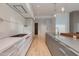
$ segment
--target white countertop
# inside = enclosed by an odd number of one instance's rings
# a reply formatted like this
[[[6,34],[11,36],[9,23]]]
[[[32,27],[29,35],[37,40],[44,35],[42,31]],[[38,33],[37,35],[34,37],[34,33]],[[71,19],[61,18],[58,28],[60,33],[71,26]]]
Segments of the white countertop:
[[[24,40],[22,39],[26,38],[31,34],[27,34],[29,35],[25,35],[24,37],[9,37],[1,39],[0,40],[0,53],[7,49],[13,45],[21,40]]]
[[[79,55],[79,39],[76,39],[76,40],[72,38],[59,35],[58,36],[56,35],[54,36],[53,34],[49,34],[53,37],[54,37],[61,42],[68,46],[72,49],[76,51],[75,53],[78,55]],[[74,51],[73,50],[73,52],[74,52]]]
[[[17,38],[9,37],[8,38],[2,39],[0,39],[0,53],[7,49],[13,45],[17,42],[23,39],[21,38],[19,38],[15,37]]]

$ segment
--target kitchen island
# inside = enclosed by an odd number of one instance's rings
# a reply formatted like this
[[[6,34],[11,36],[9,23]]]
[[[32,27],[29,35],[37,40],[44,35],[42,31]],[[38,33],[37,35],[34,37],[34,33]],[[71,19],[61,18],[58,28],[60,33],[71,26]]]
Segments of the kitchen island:
[[[79,56],[79,39],[74,39],[70,37],[66,37],[61,35],[57,35],[52,33],[46,33],[46,43],[51,54],[55,56]]]

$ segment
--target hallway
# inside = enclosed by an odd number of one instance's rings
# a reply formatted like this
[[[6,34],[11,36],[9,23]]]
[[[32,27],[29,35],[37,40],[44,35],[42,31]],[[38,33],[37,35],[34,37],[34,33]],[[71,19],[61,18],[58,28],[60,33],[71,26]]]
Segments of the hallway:
[[[45,42],[44,38],[39,37],[35,37],[35,39],[34,39],[32,44],[30,48],[27,53],[27,56],[51,56],[51,55],[45,43]]]

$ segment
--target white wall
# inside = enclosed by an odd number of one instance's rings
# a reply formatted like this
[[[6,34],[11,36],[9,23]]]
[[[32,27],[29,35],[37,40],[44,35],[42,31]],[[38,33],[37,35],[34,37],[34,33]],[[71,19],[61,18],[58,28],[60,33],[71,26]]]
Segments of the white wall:
[[[54,17],[52,17],[51,24],[52,22],[51,27],[51,32],[54,33],[55,33],[56,29],[55,25],[56,27],[56,18]]]
[[[13,9],[8,6],[6,4],[0,4],[0,18],[2,18],[4,20],[0,22],[0,35],[2,35],[2,36],[8,36],[8,35],[12,35],[17,33],[25,33],[24,29],[26,28],[24,26],[25,19],[15,11]],[[27,29],[27,28],[26,29]],[[27,30],[26,30],[27,31]]]
[[[33,32],[33,29],[34,25],[33,27],[34,23],[32,19],[28,19],[23,23],[28,26],[24,26],[24,33],[28,33]]]
[[[54,29],[55,25],[55,19],[53,22],[52,17],[43,17],[45,18],[41,17],[43,18],[39,17],[41,18],[36,19],[36,22],[38,22],[38,32],[39,36],[43,36],[44,37],[46,32],[54,32],[55,28]]]
[[[59,13],[58,15],[57,13],[56,20],[56,31],[63,32],[69,32],[69,13]]]

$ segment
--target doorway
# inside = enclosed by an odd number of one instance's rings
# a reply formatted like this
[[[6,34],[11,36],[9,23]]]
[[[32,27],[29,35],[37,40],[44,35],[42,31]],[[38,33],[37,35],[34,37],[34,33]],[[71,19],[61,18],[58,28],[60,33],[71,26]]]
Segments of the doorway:
[[[35,23],[35,35],[38,35],[38,23]]]

